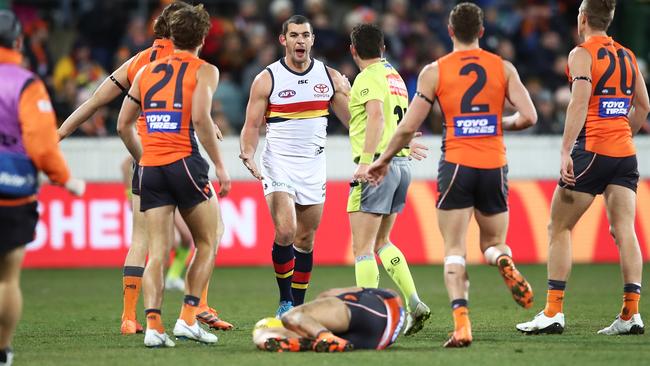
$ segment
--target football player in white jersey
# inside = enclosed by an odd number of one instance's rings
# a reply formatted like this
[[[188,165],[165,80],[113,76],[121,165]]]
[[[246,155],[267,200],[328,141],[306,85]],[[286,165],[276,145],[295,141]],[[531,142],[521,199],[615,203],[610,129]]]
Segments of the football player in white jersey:
[[[256,179],[262,182],[267,203],[272,216],[275,229],[272,257],[280,294],[280,304],[276,315],[280,316],[293,307],[303,303],[312,268],[314,235],[321,221],[325,192],[326,175],[324,151],[328,110],[329,106],[341,122],[347,127],[350,117],[348,109],[348,97],[350,86],[348,80],[337,71],[312,58],[310,52],[315,40],[312,27],[306,16],[294,15],[284,22],[279,40],[285,48],[285,55],[258,74],[252,85],[240,142],[242,162]],[[254,162],[261,126],[266,123],[266,142],[262,155],[260,171]]]

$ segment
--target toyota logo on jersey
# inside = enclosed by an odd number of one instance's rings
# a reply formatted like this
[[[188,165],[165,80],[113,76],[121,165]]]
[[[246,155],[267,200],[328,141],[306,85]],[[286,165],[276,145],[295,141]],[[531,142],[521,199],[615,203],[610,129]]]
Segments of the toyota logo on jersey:
[[[329,86],[325,85],[326,84],[318,83],[320,84],[316,84],[313,88],[313,90],[317,93],[323,94],[329,92]]]

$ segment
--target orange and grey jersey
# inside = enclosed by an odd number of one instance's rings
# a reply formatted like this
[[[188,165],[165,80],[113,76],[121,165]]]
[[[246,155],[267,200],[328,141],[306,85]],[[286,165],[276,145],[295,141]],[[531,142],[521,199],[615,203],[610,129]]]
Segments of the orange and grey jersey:
[[[325,145],[328,110],[330,102],[334,94],[334,87],[326,67],[321,61],[312,59],[309,67],[305,72],[299,73],[291,70],[282,58],[266,68],[272,78],[272,89],[269,96],[266,114],[267,129],[265,151],[275,154],[291,156],[312,157],[323,150]]]
[[[576,141],[576,148],[612,157],[624,157],[634,155],[636,150],[632,140],[632,133],[628,118],[631,102],[634,97],[634,88],[638,71],[636,58],[633,52],[614,41],[610,36],[593,36],[579,46],[590,53],[592,61],[591,71],[592,87],[592,94],[589,101],[588,111],[585,124]],[[579,78],[584,75],[572,75]]]

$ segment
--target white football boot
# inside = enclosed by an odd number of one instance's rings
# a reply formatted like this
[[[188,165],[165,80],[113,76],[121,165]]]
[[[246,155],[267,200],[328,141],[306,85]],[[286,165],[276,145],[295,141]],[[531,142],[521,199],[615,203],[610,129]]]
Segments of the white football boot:
[[[542,310],[541,312],[536,315],[532,321],[517,324],[516,329],[526,334],[561,334],[564,330],[565,321],[563,313],[558,313],[552,317],[547,317]]]
[[[615,321],[609,326],[598,331],[597,334],[612,335],[637,335],[644,334],[644,324],[639,313],[633,315],[631,319],[627,320],[620,319],[620,315],[617,316]]]
[[[5,351],[6,355],[6,359],[4,362],[0,361],[0,366],[12,366],[13,364],[14,354],[12,349],[11,348],[7,348]]]
[[[146,347],[175,347],[175,344],[166,333],[160,333],[154,329],[146,329],[144,339],[144,343]]]
[[[183,292],[185,289],[185,282],[183,278],[177,278],[167,277],[165,280],[165,289],[168,290],[177,290]]]
[[[203,343],[210,344],[218,343],[217,342],[219,338],[215,335],[206,331],[200,327],[198,320],[191,326],[186,323],[183,319],[177,319],[176,323],[174,327],[173,332],[174,336],[180,339],[188,339]]]
[[[414,334],[418,332],[423,328],[424,324],[429,318],[431,314],[429,307],[425,303],[420,301],[417,304],[414,311],[411,311],[407,313],[406,321],[404,329],[404,335],[409,336]]]

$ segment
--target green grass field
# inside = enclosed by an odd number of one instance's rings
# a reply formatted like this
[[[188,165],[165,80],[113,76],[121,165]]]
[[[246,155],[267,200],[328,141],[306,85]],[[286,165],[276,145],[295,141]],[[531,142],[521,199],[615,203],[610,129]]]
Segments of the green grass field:
[[[528,320],[544,306],[546,286],[545,266],[519,266],[536,290],[537,301],[532,310],[523,310],[513,302],[495,268],[486,266],[470,266],[470,308],[475,343],[468,349],[442,349],[441,345],[452,328],[452,320],[440,266],[418,267],[412,268],[421,297],[432,308],[432,317],[421,332],[409,338],[401,337],[386,352],[360,351],[344,354],[272,354],[256,350],[251,341],[251,330],[256,320],[274,314],[277,298],[272,268],[215,268],[209,302],[220,311],[223,317],[236,325],[236,330],[219,333],[219,344],[212,346],[179,341],[175,349],[145,349],[142,335],[124,336],[119,334],[121,307],[121,273],[119,269],[84,270],[24,270],[22,284],[25,304],[23,317],[14,340],[16,355],[15,365],[282,365],[299,364],[312,366],[319,365],[495,365],[551,363],[555,365],[646,364],[650,358],[650,340],[647,336],[608,337],[596,335],[596,331],[611,322],[619,309],[622,289],[618,265],[582,265],[574,267],[565,303],[567,326],[564,335],[525,336],[515,332],[514,323]],[[317,267],[314,272],[308,299],[327,288],[352,285],[354,278],[353,267]],[[166,292],[162,317],[170,333],[181,305],[182,295],[177,292]],[[387,275],[382,272],[382,286],[394,287]],[[641,301],[641,312],[649,316],[647,301]]]

